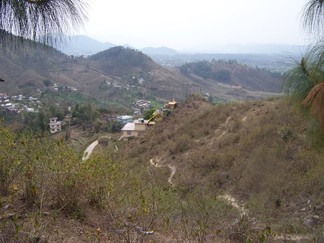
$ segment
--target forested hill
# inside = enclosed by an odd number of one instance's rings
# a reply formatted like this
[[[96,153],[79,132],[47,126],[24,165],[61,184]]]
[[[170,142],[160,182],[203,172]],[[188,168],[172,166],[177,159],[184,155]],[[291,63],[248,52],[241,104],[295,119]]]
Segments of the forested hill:
[[[213,82],[217,82],[228,85],[239,86],[248,90],[256,90],[268,92],[282,92],[282,81],[279,73],[270,72],[266,70],[262,69],[241,64],[233,60],[229,61],[224,61],[220,60],[216,61],[214,60],[210,62],[204,61],[188,63],[181,66],[179,68],[182,74],[189,78],[197,80],[198,83],[200,79],[209,80]]]
[[[150,71],[150,70],[159,66],[148,56],[139,51],[130,48],[126,48],[121,46],[117,46],[98,53],[89,57],[89,60],[95,61],[100,69],[101,70],[114,75],[122,75],[128,72],[133,69],[138,69],[144,72]]]

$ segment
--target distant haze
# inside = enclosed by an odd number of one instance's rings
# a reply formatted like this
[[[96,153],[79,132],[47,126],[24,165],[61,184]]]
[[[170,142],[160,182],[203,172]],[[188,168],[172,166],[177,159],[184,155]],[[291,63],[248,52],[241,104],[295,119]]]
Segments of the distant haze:
[[[297,55],[304,52],[305,46],[288,45],[272,44],[232,44],[216,45],[216,43],[212,49],[195,48],[188,50],[184,50],[180,51],[167,47],[146,47],[137,49],[150,56],[174,56],[178,54],[200,54],[205,53],[214,54],[218,53],[231,54],[278,54],[286,56]],[[117,45],[117,44],[106,42],[104,43],[84,35],[80,35],[76,36],[67,37],[63,43],[54,47],[69,55],[74,55],[78,56],[83,55],[92,55],[110,48]],[[126,43],[124,46],[134,49],[135,47]]]
[[[97,0],[91,0],[88,7],[89,19],[84,28],[83,32],[76,34],[85,34],[102,42],[109,42],[118,45],[128,44],[137,48],[166,46],[181,51],[190,51],[195,50],[199,52],[203,51],[214,52],[218,50],[220,46],[236,44],[276,44],[303,45],[308,42],[306,35],[301,25],[301,17],[303,9],[307,0],[206,0],[195,1],[191,0],[165,0],[161,1],[157,0],[121,0],[117,1]]]

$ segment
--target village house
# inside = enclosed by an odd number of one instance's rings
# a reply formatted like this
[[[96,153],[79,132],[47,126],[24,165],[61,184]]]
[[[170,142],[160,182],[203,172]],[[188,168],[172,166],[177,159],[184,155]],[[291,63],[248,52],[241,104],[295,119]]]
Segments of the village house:
[[[17,104],[7,103],[6,102],[5,106],[8,111],[13,112],[17,112],[16,105]]]
[[[153,125],[156,123],[154,122],[150,122],[147,120],[142,119],[144,118],[139,118],[138,120],[134,120],[132,123],[128,123],[124,125],[125,126],[121,129],[123,134],[121,138],[124,138],[137,137],[143,133],[147,128],[149,125]]]
[[[26,112],[36,113],[38,112],[34,109],[36,108],[29,107],[26,105],[24,105],[23,108]]]
[[[9,98],[8,97],[6,93],[0,93],[0,100],[4,100]]]
[[[164,108],[169,110],[173,110],[177,107],[177,103],[174,98],[173,100],[169,102],[164,105]]]
[[[38,99],[39,98],[35,98],[31,96],[27,98],[29,99],[27,100],[32,101],[37,101]]]
[[[137,137],[139,134],[139,132],[135,130],[135,124],[133,123],[127,123],[127,125],[126,123],[122,129],[121,128],[122,132],[122,138]]]
[[[154,122],[149,122],[149,120],[144,120],[144,118],[139,118],[138,120],[134,120],[133,122],[135,125],[135,130],[140,131],[145,131],[149,125],[153,125],[156,123]]]
[[[61,121],[57,121],[57,118],[55,117],[51,118],[49,120],[50,133],[53,134],[61,131],[62,122]]]

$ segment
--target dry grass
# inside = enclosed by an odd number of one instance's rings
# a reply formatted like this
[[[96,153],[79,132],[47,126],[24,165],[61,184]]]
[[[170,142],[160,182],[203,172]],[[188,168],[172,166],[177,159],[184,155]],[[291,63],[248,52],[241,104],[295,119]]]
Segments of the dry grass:
[[[324,174],[323,167],[324,155],[322,151],[323,137],[317,132],[312,132],[312,126],[305,114],[298,111],[287,99],[270,99],[262,101],[228,104],[217,106],[210,106],[200,101],[189,100],[165,122],[158,125],[142,138],[140,144],[132,149],[130,153],[141,161],[145,161],[155,156],[159,157],[166,153],[162,162],[166,164],[170,163],[178,168],[174,178],[174,183],[186,194],[194,193],[197,189],[203,191],[205,195],[229,192],[246,202],[254,217],[281,232],[290,227],[296,232],[314,232],[322,228],[322,221],[316,221],[310,229],[305,223],[309,214],[314,215],[323,214],[320,201],[324,198],[323,190],[324,186],[322,178]],[[317,206],[320,211],[300,211],[308,205],[308,200]]]
[[[2,140],[1,160],[6,162],[2,168],[11,164],[7,178],[16,177],[7,186],[6,194],[2,193],[0,203],[0,240],[11,241],[40,240],[77,242],[84,241],[110,241],[117,242],[148,241],[165,242],[184,241],[219,242],[229,240],[233,242],[269,240],[273,239],[274,234],[293,234],[313,235],[317,240],[323,239],[323,182],[324,168],[323,138],[308,132],[310,128],[305,116],[292,108],[288,101],[279,99],[212,106],[201,99],[191,97],[163,122],[153,127],[141,138],[118,144],[118,152],[114,150],[115,142],[110,141],[95,153],[85,163],[81,163],[81,154],[74,151],[61,141],[29,135],[18,136],[3,128],[0,129]],[[226,194],[233,195],[249,214],[241,217],[239,210],[217,197]],[[169,165],[176,167],[172,188],[167,181],[170,175]],[[156,168],[148,162],[153,158],[166,167]],[[26,166],[18,166],[25,158]],[[21,168],[17,175],[14,168]],[[153,230],[154,234],[144,234]]]

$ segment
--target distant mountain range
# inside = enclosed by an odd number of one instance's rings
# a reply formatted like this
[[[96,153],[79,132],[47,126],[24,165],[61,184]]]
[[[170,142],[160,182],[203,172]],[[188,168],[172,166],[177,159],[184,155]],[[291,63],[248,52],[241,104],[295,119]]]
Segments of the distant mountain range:
[[[63,38],[63,43],[58,44],[53,46],[59,50],[68,55],[81,56],[89,56],[116,46],[118,46],[109,42],[101,42],[84,35],[79,35],[75,36],[67,36]],[[160,47],[156,48],[152,47],[147,47],[139,50],[148,55],[175,55],[179,53],[175,50],[167,47]],[[124,47],[135,49],[137,49],[128,44],[125,44]]]
[[[75,36],[69,36],[71,37],[66,36],[63,40],[63,43],[61,43],[55,46],[54,47],[66,54],[69,55],[80,56],[84,55],[86,56],[91,55],[110,48],[115,46],[114,44],[107,42],[104,43],[96,40],[84,35],[79,35]]]
[[[218,53],[216,54],[271,54],[269,55],[278,54],[284,54],[282,55],[291,54],[289,55],[299,53],[303,51],[305,47],[300,45],[277,44],[265,44],[255,43],[252,43],[248,44],[227,44],[217,45],[216,43],[215,47],[205,50],[207,49],[196,49],[184,51],[181,53],[188,53],[195,54],[199,53],[212,54]]]
[[[128,44],[123,44],[122,46],[129,47],[133,49],[137,49],[148,55],[153,56],[171,56],[181,54],[272,54],[279,54],[283,55],[300,53],[304,50],[303,46],[294,45],[278,44],[264,44],[252,43],[250,44],[229,44],[217,45],[216,43],[214,48],[206,49],[189,49],[184,51],[180,51],[167,47],[147,47],[139,49]],[[75,36],[68,36],[64,38],[64,44],[55,46],[59,50],[68,55],[73,55],[77,56],[86,55],[84,56],[92,55],[115,46],[121,46],[120,44],[115,44],[108,42],[101,42],[85,35],[79,35]]]
[[[290,68],[292,63],[291,60],[296,56],[303,52],[304,46],[272,44],[239,44],[215,45],[214,49],[208,51],[198,50],[189,50],[181,52],[168,47],[146,47],[141,49],[137,49],[129,44],[124,44],[123,47],[129,48],[140,51],[145,54],[151,57],[154,61],[163,66],[170,67],[180,66],[188,62],[220,60],[236,60],[241,63],[262,68],[273,71],[280,72],[285,72]],[[115,44],[107,42],[104,43],[96,40],[84,35],[79,35],[77,36],[65,37],[64,42],[56,46],[57,49],[66,54],[72,56],[90,56],[116,46]]]
[[[160,47],[156,48],[152,47],[148,47],[140,49],[142,52],[148,55],[161,55],[170,56],[179,54],[180,53],[175,50],[167,47]]]

